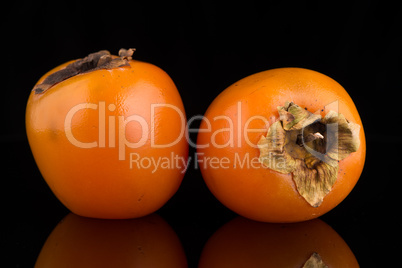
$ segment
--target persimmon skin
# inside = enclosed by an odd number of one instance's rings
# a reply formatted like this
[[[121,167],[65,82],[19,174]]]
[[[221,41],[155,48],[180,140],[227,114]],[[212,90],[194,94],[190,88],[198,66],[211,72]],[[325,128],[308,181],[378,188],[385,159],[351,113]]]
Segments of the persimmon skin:
[[[184,108],[181,98],[173,81],[165,72],[155,65],[130,59],[129,66],[111,69],[103,69],[77,75],[56,84],[41,94],[30,93],[26,111],[26,127],[29,143],[36,162],[45,180],[53,192],[65,206],[78,215],[99,218],[118,219],[140,217],[156,211],[176,192],[184,176],[185,166],[176,165],[164,168],[145,167],[151,161],[174,156],[187,162],[188,145],[182,132],[186,123]],[[83,148],[72,143],[66,132],[66,124],[70,124],[73,138],[91,148]],[[67,66],[69,62],[54,69],[43,76],[37,84],[41,83],[47,76]],[[66,119],[74,107],[78,107],[75,113],[70,115],[71,122]],[[90,104],[92,108],[78,109],[83,104]],[[130,116],[136,116],[139,120],[129,121]],[[173,145],[162,148],[154,145],[165,145],[171,143]],[[139,161],[144,158],[148,159],[142,166]],[[123,141],[131,144],[122,146]],[[158,105],[153,111],[151,105]],[[138,144],[137,148],[132,148],[133,144]],[[132,153],[136,162],[132,163]],[[141,123],[146,124],[146,130]]]
[[[295,222],[309,220],[320,216],[337,206],[351,191],[357,182],[363,169],[366,151],[365,137],[361,119],[351,98],[343,87],[333,79],[316,71],[300,68],[278,68],[251,75],[233,84],[223,91],[210,105],[200,126],[200,132],[197,139],[197,153],[201,161],[215,157],[219,159],[225,158],[232,165],[227,165],[223,168],[216,168],[204,163],[199,164],[203,177],[208,187],[218,200],[230,209],[243,216],[254,220],[268,222]],[[251,159],[259,159],[259,149],[255,146],[258,142],[262,135],[266,135],[269,125],[280,119],[276,108],[283,105],[287,101],[291,101],[313,113],[318,112],[323,116],[332,109],[336,109],[350,121],[360,125],[360,145],[358,151],[351,154],[345,159],[339,162],[339,170],[337,179],[331,190],[320,206],[315,208],[311,206],[300,196],[295,187],[291,174],[282,174],[264,167],[255,163],[247,167],[241,167],[236,159],[243,159],[247,156]],[[220,130],[230,127],[228,119],[232,122],[234,135],[230,135],[226,132]],[[264,117],[266,121],[256,119],[250,121],[246,127],[247,121],[254,116]],[[244,128],[259,131],[245,133]],[[219,145],[228,145],[218,149],[211,141]]]

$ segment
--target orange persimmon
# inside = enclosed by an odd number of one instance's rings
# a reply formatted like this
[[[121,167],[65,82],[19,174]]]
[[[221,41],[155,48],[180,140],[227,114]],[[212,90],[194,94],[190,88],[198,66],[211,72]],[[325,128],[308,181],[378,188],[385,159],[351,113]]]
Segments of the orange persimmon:
[[[279,68],[251,75],[233,84],[226,89],[210,104],[201,123],[197,141],[197,151],[198,163],[206,184],[217,199],[230,209],[245,217],[259,221],[274,222],[293,222],[313,219],[327,212],[339,204],[351,191],[357,182],[363,169],[366,151],[365,136],[360,116],[351,98],[341,85],[329,77],[316,71],[300,68]]]
[[[266,223],[253,221],[242,217],[237,217],[216,231],[208,240],[202,252],[199,263],[199,268],[221,268],[228,267],[232,268],[243,267],[342,267],[357,268],[359,265],[352,251],[343,239],[327,224],[320,219],[316,219],[304,222],[280,224],[276,223]],[[315,266],[307,263],[315,262]]]
[[[83,59],[68,62],[50,71],[40,79],[30,94],[26,110],[26,129],[30,146],[39,169],[50,188],[63,204],[73,212],[82,216],[101,218],[130,218],[143,216],[157,210],[177,191],[186,170],[188,147],[185,137],[186,118],[182,101],[174,82],[164,71],[154,65],[132,59],[133,50],[122,49],[119,53],[120,57],[111,55],[106,50],[91,54]]]

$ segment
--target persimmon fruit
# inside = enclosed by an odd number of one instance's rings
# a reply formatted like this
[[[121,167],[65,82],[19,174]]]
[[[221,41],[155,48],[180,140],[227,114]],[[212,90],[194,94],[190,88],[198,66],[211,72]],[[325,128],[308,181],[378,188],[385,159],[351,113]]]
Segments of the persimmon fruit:
[[[28,139],[33,155],[41,173],[52,191],[66,207],[78,215],[99,218],[117,219],[139,217],[152,213],[165,204],[177,190],[184,176],[188,154],[188,145],[184,135],[186,123],[184,107],[178,91],[174,83],[167,73],[155,65],[132,59],[133,49],[121,49],[118,56],[113,56],[107,50],[93,53],[82,59],[70,61],[55,68],[44,75],[36,84],[29,97],[26,110],[26,128]]]
[[[302,68],[278,68],[251,75],[231,85],[215,98],[207,110],[201,123],[197,140],[197,153],[198,163],[207,186],[217,199],[230,209],[243,216],[257,221],[274,222],[294,222],[312,219],[320,216],[337,206],[353,189],[363,171],[366,149],[365,137],[361,119],[353,101],[344,88],[332,78],[318,72]]]

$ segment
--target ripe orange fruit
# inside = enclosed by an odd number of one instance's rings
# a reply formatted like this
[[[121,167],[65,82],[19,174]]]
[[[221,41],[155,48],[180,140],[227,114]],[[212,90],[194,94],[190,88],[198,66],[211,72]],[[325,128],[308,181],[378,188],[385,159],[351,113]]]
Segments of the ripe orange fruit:
[[[230,209],[245,217],[259,221],[274,222],[296,222],[315,218],[327,212],[339,204],[350,192],[358,180],[363,169],[366,150],[365,135],[359,114],[351,98],[343,87],[331,78],[318,72],[300,68],[281,68],[261,72],[247,77],[226,88],[210,105],[201,124],[197,142],[197,151],[198,163],[207,186],[216,197],[220,201]]]
[[[187,163],[188,147],[185,137],[186,118],[182,101],[174,82],[166,73],[155,65],[131,59],[133,51],[121,49],[120,57],[111,55],[106,50],[94,53],[83,59],[68,62],[57,67],[46,74],[39,80],[30,95],[26,110],[26,127],[29,143],[38,167],[50,188],[63,204],[73,212],[79,215],[100,218],[128,218],[144,216],[157,210],[176,192],[183,178]]]

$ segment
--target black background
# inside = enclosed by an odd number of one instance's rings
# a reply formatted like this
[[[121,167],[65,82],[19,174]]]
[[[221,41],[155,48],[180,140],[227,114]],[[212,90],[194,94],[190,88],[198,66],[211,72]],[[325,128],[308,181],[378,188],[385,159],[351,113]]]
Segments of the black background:
[[[188,118],[204,113],[210,103],[223,89],[240,79],[256,72],[278,67],[303,67],[319,71],[333,78],[345,87],[355,102],[363,121],[367,140],[367,158],[363,173],[353,192],[337,207],[321,218],[338,232],[352,249],[361,267],[386,267],[385,263],[399,264],[398,256],[400,240],[400,164],[398,150],[402,149],[400,129],[400,94],[402,71],[402,10],[395,1],[349,1],[346,5],[336,1],[255,1],[219,3],[212,1],[202,1],[175,3],[168,1],[157,3],[153,2],[119,1],[88,3],[81,1],[17,1],[2,10],[1,26],[2,42],[1,124],[0,141],[3,158],[1,168],[2,221],[7,225],[1,229],[5,267],[32,267],[47,237],[55,226],[68,212],[52,194],[38,171],[27,142],[24,125],[25,105],[32,87],[45,72],[62,63],[102,49],[116,53],[120,47],[136,47],[135,58],[155,64],[165,70],[175,82],[182,97]],[[209,192],[203,182],[199,170],[189,169],[177,194],[158,212],[174,229],[183,243],[190,267],[196,267],[199,256],[206,241],[217,229],[236,215],[221,205]]]

